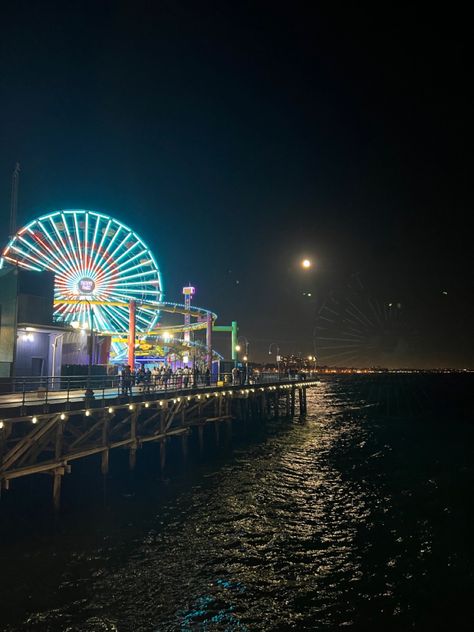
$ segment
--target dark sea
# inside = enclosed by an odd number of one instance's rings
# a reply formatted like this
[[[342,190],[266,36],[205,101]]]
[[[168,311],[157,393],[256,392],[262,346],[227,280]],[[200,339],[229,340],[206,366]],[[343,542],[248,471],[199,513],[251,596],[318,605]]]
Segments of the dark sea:
[[[166,470],[161,474],[157,445],[139,451],[136,471],[128,471],[126,451],[112,455],[110,476],[104,481],[96,458],[76,464],[65,480],[61,514],[55,517],[50,508],[51,479],[47,476],[17,482],[0,502],[0,629],[9,632],[80,632],[352,630],[376,631],[407,630],[474,630],[474,464],[473,375],[395,375],[325,376],[309,394],[307,418],[257,424],[245,433],[237,422],[231,437],[222,431],[219,444],[209,429],[204,455],[194,443],[184,461],[178,444],[170,448]]]

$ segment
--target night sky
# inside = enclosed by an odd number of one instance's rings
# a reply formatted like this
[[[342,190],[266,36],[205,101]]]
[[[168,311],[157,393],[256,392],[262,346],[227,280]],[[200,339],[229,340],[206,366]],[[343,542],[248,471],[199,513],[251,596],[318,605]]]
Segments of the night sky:
[[[216,2],[17,2],[3,5],[0,23],[0,193],[3,242],[7,239],[11,175],[17,159],[22,166],[18,222],[22,224],[52,209],[81,208],[103,211],[130,225],[153,249],[162,271],[167,300],[179,300],[181,287],[191,281],[198,288],[195,303],[217,311],[220,325],[236,319],[249,342],[252,359],[268,359],[268,345],[277,341],[283,353],[317,354],[322,363],[422,367],[474,367],[473,335],[472,181],[472,30],[467,15],[428,11],[384,2],[376,11],[334,2],[310,9],[302,3]],[[316,264],[306,273],[297,265],[304,255]]]

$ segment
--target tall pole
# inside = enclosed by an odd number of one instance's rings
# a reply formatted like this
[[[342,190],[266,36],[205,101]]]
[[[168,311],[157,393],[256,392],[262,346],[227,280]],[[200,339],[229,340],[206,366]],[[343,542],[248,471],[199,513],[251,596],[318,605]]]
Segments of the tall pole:
[[[249,355],[248,357],[249,350],[248,352],[249,347],[249,343],[247,339],[245,339],[246,357],[246,384],[250,383],[249,382],[249,376],[248,359]]]
[[[280,349],[277,343],[271,343],[269,347],[269,351],[268,352],[270,356],[271,354],[273,345],[274,346],[276,347],[276,361],[277,365],[278,375],[280,375]]]
[[[237,341],[238,337],[238,328],[237,323],[236,321],[232,321],[231,326],[231,337],[232,359],[236,365],[238,358],[238,353],[236,348],[238,343]]]
[[[128,363],[133,371],[135,365],[135,349],[136,327],[136,303],[133,299],[129,303],[129,329],[128,352]]]
[[[90,386],[92,371],[93,360],[94,346],[94,318],[92,305],[89,303],[90,323],[89,350],[88,367],[88,389]]]
[[[190,326],[191,320],[191,315],[190,311],[191,305],[191,301],[192,297],[195,293],[195,288],[189,285],[183,288],[184,302],[185,307],[184,324],[185,326],[184,337],[183,337],[186,342],[190,342],[190,330],[186,328]]]
[[[93,358],[94,336],[94,318],[92,304],[88,301],[85,302],[89,305],[90,323],[90,332],[88,344],[88,360],[87,383],[85,395],[86,402],[92,400],[94,397],[94,393],[91,387],[91,381]]]
[[[13,174],[12,179],[11,195],[10,216],[10,237],[14,236],[16,232],[17,217],[18,201],[18,193],[20,170],[20,165],[17,161]]]
[[[212,372],[212,315],[208,311],[206,318],[206,335],[207,357],[207,364],[210,372]]]

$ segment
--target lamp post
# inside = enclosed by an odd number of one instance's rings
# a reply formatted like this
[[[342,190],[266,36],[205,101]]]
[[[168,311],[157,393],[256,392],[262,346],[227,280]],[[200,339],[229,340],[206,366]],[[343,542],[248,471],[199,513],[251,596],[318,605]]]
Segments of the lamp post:
[[[278,374],[278,378],[280,378],[280,349],[278,344],[273,342],[269,344],[268,354],[272,356],[272,347],[275,346],[276,348],[276,359]]]
[[[86,302],[89,308],[90,322],[90,334],[88,344],[88,362],[87,381],[87,385],[85,395],[86,399],[90,399],[94,397],[93,391],[91,387],[91,380],[93,359],[94,345],[94,316],[93,309],[91,304],[89,300],[84,299],[84,302]]]
[[[246,376],[245,383],[248,383],[248,377],[249,379],[248,372],[248,367],[249,347],[249,343],[248,339],[244,336],[240,336],[237,340],[237,344],[235,348],[235,349],[238,353],[241,349],[241,345],[239,343],[240,340],[243,340],[245,345],[245,354],[243,358],[244,363],[245,361],[246,372]]]

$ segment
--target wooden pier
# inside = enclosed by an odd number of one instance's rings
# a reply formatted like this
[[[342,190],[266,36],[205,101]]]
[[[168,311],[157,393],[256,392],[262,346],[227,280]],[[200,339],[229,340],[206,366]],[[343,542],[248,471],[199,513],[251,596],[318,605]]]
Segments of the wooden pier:
[[[256,423],[281,416],[292,418],[297,413],[303,417],[306,413],[306,389],[316,385],[315,381],[292,381],[241,386],[226,386],[194,389],[190,388],[172,392],[144,394],[127,399],[121,398],[98,403],[90,402],[86,409],[83,402],[67,406],[57,403],[47,412],[0,419],[0,492],[8,490],[15,479],[38,474],[46,474],[52,476],[52,494],[54,506],[59,509],[63,475],[71,473],[73,462],[94,455],[99,455],[102,474],[108,474],[110,449],[128,449],[129,463],[131,470],[135,467],[138,451],[145,443],[158,442],[160,447],[160,462],[163,469],[166,461],[166,444],[173,438],[179,438],[185,452],[190,433],[196,433],[201,447],[204,441],[204,427],[213,424],[217,437],[221,424],[242,420]]]

